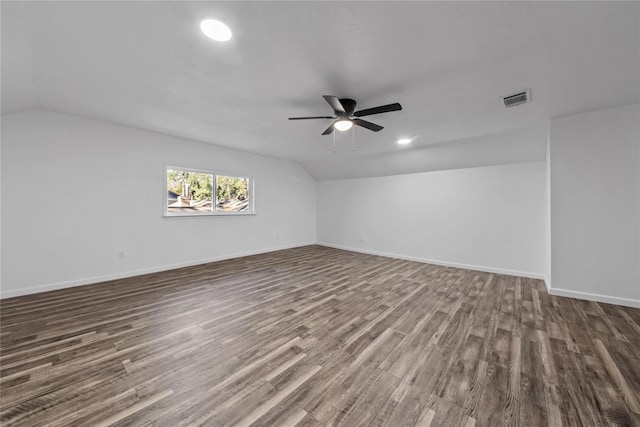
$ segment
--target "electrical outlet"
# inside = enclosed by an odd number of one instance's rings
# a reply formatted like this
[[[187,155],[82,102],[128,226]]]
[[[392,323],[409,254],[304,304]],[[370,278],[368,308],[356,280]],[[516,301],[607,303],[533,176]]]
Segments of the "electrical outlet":
[[[125,257],[125,252],[123,251],[119,251],[118,254],[118,258],[120,259],[124,259]]]

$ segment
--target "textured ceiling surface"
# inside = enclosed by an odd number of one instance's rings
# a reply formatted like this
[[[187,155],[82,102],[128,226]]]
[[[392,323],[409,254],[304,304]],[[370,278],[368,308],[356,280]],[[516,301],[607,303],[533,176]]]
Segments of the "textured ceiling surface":
[[[2,114],[33,108],[49,109],[253,152],[299,161],[319,169],[336,162],[350,167],[362,157],[378,158],[446,143],[495,135],[510,135],[539,126],[551,118],[640,101],[640,47],[640,2],[45,2],[2,2]],[[320,136],[330,121],[287,121],[289,116],[330,115],[332,111],[322,98],[323,94],[355,98],[360,109],[400,101],[403,111],[367,117],[386,128],[377,134],[361,128],[336,135],[337,153],[332,153],[333,136]],[[215,16],[229,23],[235,37],[223,45],[201,35],[198,22],[205,16]],[[505,110],[501,97],[525,89],[531,89],[532,103]],[[402,137],[414,138],[410,147],[397,147],[395,140]],[[356,151],[350,148],[355,137]]]

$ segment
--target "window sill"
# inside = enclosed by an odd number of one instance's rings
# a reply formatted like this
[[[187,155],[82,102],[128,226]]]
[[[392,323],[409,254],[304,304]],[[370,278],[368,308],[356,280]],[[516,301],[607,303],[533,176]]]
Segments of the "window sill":
[[[183,214],[168,214],[166,213],[162,216],[167,219],[176,218],[197,218],[206,217],[229,216],[255,216],[256,214],[255,212],[237,213],[229,213],[223,212],[225,213],[205,213]]]

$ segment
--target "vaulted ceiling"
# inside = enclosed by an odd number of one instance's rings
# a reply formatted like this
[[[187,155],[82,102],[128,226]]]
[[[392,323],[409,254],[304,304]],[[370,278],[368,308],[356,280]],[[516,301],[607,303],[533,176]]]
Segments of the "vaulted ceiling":
[[[540,156],[541,130],[550,118],[640,101],[640,2],[89,2],[1,2],[2,23],[2,114],[33,108],[49,109],[302,162],[318,177],[345,176],[345,171],[358,167],[385,168],[397,173],[415,152],[426,158],[429,150],[478,144],[479,155],[504,155],[505,148],[520,135],[535,142],[512,150],[512,160]],[[367,118],[386,127],[379,134],[361,128],[336,135],[337,153],[332,152],[333,137],[320,135],[331,121],[287,121],[290,116],[331,115],[323,94],[357,99],[359,109],[400,101],[404,110]],[[227,43],[215,43],[202,35],[198,22],[208,15],[227,21],[235,36]],[[532,103],[505,110],[501,96],[531,88]],[[411,146],[400,147],[394,142],[400,137],[413,138]],[[506,140],[494,147],[486,141]]]

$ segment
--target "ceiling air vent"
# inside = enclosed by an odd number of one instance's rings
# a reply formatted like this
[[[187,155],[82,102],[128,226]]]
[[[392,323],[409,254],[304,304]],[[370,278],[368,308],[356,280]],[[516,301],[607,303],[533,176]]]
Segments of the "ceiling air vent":
[[[506,96],[503,99],[505,107],[511,107],[520,105],[526,103],[530,102],[530,89],[522,92]]]

